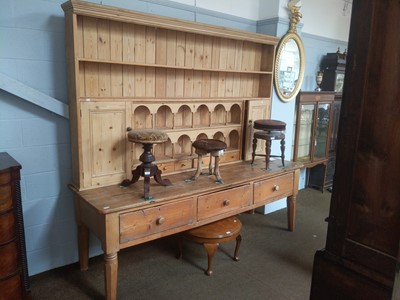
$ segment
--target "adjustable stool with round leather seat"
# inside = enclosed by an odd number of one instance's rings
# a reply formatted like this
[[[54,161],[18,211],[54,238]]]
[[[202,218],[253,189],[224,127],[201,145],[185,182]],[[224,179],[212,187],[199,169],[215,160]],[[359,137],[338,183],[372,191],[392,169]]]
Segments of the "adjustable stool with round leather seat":
[[[149,195],[150,185],[150,177],[154,177],[155,181],[159,184],[164,186],[173,185],[168,179],[162,179],[161,175],[162,171],[158,169],[157,165],[152,163],[155,159],[152,152],[153,144],[158,144],[166,142],[168,139],[168,135],[163,132],[158,130],[144,129],[140,129],[129,132],[128,137],[128,141],[134,143],[139,143],[143,145],[143,150],[144,150],[139,159],[142,163],[138,165],[136,169],[132,171],[132,179],[130,180],[127,179],[120,183],[121,187],[126,187],[137,182],[142,175],[144,178],[144,193],[143,198],[146,200],[151,200],[153,197]]]
[[[282,166],[284,166],[284,162],[285,154],[284,156],[285,146],[285,135],[286,123],[278,120],[272,120],[262,119],[254,121],[253,128],[258,130],[254,132],[253,139],[253,144],[252,159],[251,164],[255,163],[254,162],[255,156],[262,156],[266,158],[266,169],[268,169],[269,162],[271,157],[280,157],[282,162]],[[281,155],[271,155],[271,144],[273,140],[280,140]],[[258,139],[262,139],[266,141],[265,154],[256,154],[257,142]]]

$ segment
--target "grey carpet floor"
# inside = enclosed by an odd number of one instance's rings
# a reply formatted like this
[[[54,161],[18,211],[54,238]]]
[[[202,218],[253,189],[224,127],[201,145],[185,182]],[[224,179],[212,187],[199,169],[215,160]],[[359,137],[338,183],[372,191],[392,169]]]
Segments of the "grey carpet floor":
[[[305,189],[300,191],[297,201],[297,213],[296,228],[294,232],[287,231],[286,209],[266,215],[258,214],[242,214],[238,216],[242,223],[242,243],[239,251],[240,261],[236,262],[232,260],[235,242],[221,244],[214,258],[213,275],[209,277],[204,274],[207,263],[207,256],[201,245],[185,242],[183,257],[179,261],[176,257],[178,249],[176,238],[172,236],[119,251],[118,299],[167,299],[171,300],[190,299],[198,300],[207,299],[256,299],[299,300],[308,299],[309,295],[312,273],[313,258],[315,251],[323,248],[325,244],[327,225],[324,219],[328,216],[331,193],[327,192],[323,193],[312,189]],[[90,259],[88,272],[80,272],[77,263],[52,270],[30,277],[33,299],[104,299],[104,285],[102,255]]]

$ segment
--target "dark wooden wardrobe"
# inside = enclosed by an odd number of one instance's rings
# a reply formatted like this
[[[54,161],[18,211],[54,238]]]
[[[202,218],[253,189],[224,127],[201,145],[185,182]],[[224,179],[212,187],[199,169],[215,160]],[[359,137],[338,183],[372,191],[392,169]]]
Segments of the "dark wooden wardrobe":
[[[317,252],[315,256],[310,299],[379,299],[400,299],[399,285],[400,192],[400,0],[354,0],[353,2],[348,54],[339,129],[337,158],[333,192],[328,220],[328,231],[325,249]]]

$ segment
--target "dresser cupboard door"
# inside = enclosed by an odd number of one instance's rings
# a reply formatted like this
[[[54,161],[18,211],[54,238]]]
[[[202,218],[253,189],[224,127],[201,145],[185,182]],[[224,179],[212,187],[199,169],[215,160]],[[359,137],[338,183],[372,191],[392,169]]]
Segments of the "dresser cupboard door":
[[[82,146],[82,155],[86,159],[82,161],[83,175],[83,188],[107,185],[122,181],[127,175],[127,168],[126,159],[127,155],[126,120],[126,104],[122,102],[89,102],[81,104],[82,138],[81,144]]]
[[[246,101],[246,108],[247,114],[245,122],[245,133],[246,137],[244,148],[245,146],[244,152],[244,156],[245,160],[252,160],[252,145],[254,129],[253,128],[253,121],[261,119],[270,119],[270,100],[252,100]],[[265,140],[259,140],[257,145],[256,154],[265,154]]]

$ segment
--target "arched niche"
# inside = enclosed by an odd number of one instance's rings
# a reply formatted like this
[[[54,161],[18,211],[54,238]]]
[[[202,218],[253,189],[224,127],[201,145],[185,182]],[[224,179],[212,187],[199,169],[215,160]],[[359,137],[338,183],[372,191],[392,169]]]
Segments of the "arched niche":
[[[218,104],[215,108],[211,115],[211,124],[214,125],[225,125],[227,121],[227,115],[225,107],[221,104]]]
[[[166,105],[162,105],[157,111],[156,116],[156,128],[165,128],[172,129],[173,127],[173,115],[171,109],[171,108]]]
[[[205,105],[200,105],[197,110],[194,114],[193,118],[193,122],[195,127],[208,127],[210,124],[210,113],[209,108]]]
[[[239,137],[240,139],[239,134],[237,130],[232,130],[229,134],[229,141],[227,142],[228,146],[228,148],[238,150],[239,148],[240,142]]]
[[[219,140],[225,142],[225,137],[223,133],[219,131],[215,133],[213,137],[213,139]]]
[[[189,136],[185,135],[183,135],[179,137],[177,141],[174,145],[174,157],[177,158],[185,156],[190,156],[192,153],[192,144]]]
[[[241,120],[242,112],[241,108],[238,104],[234,104],[228,112],[227,121],[229,123],[236,124],[240,124]]]
[[[152,115],[147,107],[143,106],[139,106],[134,110],[133,117],[133,124],[134,128],[139,129],[150,129],[153,127],[152,120]]]
[[[175,116],[174,120],[175,128],[191,128],[193,124],[193,115],[191,110],[189,106],[187,105],[182,105],[178,110],[178,111],[175,115]]]
[[[155,157],[156,161],[168,159],[171,159],[173,156],[173,147],[172,143],[170,139],[164,143],[156,144],[153,147],[153,153]]]

